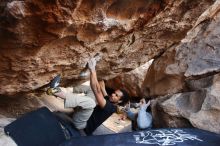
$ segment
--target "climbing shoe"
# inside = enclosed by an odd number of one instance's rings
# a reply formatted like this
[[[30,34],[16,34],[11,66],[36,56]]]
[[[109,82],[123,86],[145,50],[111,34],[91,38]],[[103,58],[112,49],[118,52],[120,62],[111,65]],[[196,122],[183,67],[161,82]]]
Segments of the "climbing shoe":
[[[51,80],[49,84],[50,88],[55,88],[59,86],[61,78],[60,75],[57,75],[56,77]]]
[[[54,95],[56,93],[61,92],[61,89],[58,87],[54,87],[56,88],[48,88],[46,92],[48,95]]]
[[[61,78],[60,75],[58,75],[52,79],[49,84],[49,87],[46,92],[48,95],[54,95],[54,94],[59,92],[62,90],[57,86],[59,86]]]

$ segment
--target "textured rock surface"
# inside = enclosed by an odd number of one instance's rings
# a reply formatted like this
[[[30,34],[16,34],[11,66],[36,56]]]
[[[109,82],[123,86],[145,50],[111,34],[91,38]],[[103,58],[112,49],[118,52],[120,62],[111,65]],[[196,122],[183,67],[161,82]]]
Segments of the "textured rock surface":
[[[209,77],[196,80],[192,80],[188,82],[188,84],[191,88],[192,89],[196,89],[195,91],[175,94],[171,96],[165,97],[159,100],[154,101],[157,106],[156,108],[153,104],[153,109],[155,110],[162,109],[160,110],[166,114],[162,114],[163,116],[158,116],[158,113],[154,112],[154,117],[157,117],[156,122],[157,125],[162,126],[167,126],[172,127],[176,124],[172,124],[177,122],[179,121],[174,118],[181,118],[185,120],[181,120],[180,124],[185,124],[186,122],[185,118],[186,119],[188,119],[193,126],[202,129],[212,131],[218,133],[220,133],[220,81],[220,74],[218,74],[214,76],[209,76]],[[172,117],[167,119],[163,117],[167,115]],[[166,121],[164,122],[159,122],[161,121]],[[177,126],[181,126],[183,125],[179,125]],[[165,122],[168,121],[170,122]]]
[[[186,78],[182,75],[181,77],[181,74],[168,74],[166,73],[166,69],[167,65],[175,63],[175,58],[174,60],[175,54],[174,46],[173,46],[162,55],[159,59],[155,59],[151,67],[150,67],[142,86],[143,95],[147,97],[150,96],[154,96],[171,94],[174,93],[179,92],[185,88],[184,79]]]
[[[195,1],[183,0],[178,1],[172,0],[138,0],[134,1],[122,0],[110,0],[106,1],[98,0],[58,1],[31,0],[29,1],[2,1],[0,7],[0,81],[0,94],[9,95],[26,92],[30,92],[43,86],[56,74],[61,73],[63,76],[62,84],[66,86],[73,83],[77,84],[82,81],[80,74],[89,58],[93,56],[97,53],[102,53],[103,58],[100,62],[97,67],[100,78],[110,79],[123,72],[127,72],[136,68],[147,61],[159,55],[172,45],[179,42],[193,25],[197,19],[213,2],[209,0],[193,0]]]
[[[160,128],[171,127],[175,128],[176,127],[182,127],[180,128],[188,127],[192,127],[192,126],[188,120],[181,116],[173,115],[165,111],[164,106],[160,105],[168,99],[171,97],[169,96],[163,96],[165,97],[156,98],[158,99],[151,100],[151,108],[153,119],[153,124],[155,128]],[[166,107],[171,111],[176,107],[174,106],[168,106],[170,107]]]
[[[220,15],[218,12],[220,8],[220,2],[216,1],[215,5],[205,12],[198,20],[196,24],[192,30],[188,33],[187,37],[183,39],[179,45],[169,49],[169,50],[158,59],[156,59],[151,68],[149,74],[147,74],[144,83],[145,86],[143,88],[147,91],[146,95],[165,95],[169,93],[175,93],[185,89],[185,80],[193,77],[197,77],[207,75],[213,73],[218,72],[220,68],[219,63],[219,59],[220,51],[219,53],[220,43],[219,35],[220,33]]]
[[[220,98],[219,94],[220,90],[219,66],[220,32],[220,12],[219,14],[220,6],[220,1],[216,1],[214,5],[200,16],[193,29],[189,31],[186,37],[182,40],[180,44],[171,48],[159,58],[154,61],[145,79],[143,88],[146,96],[167,95],[160,99],[156,99],[153,108],[155,114],[159,109],[167,115],[170,116],[168,120],[162,116],[156,119],[155,123],[160,126],[174,126],[168,122],[174,123],[179,121],[173,118],[182,118],[182,125],[186,122],[186,118],[195,127],[215,132],[220,134],[220,119],[219,102]],[[165,123],[166,124],[159,122],[164,120],[169,121]]]
[[[150,60],[150,61],[143,65],[139,67],[134,70],[127,73],[125,73],[107,81],[106,84],[106,86],[114,89],[124,89],[128,92],[131,97],[136,97],[142,98],[142,93],[141,88],[145,77],[149,67],[151,64],[153,60]]]

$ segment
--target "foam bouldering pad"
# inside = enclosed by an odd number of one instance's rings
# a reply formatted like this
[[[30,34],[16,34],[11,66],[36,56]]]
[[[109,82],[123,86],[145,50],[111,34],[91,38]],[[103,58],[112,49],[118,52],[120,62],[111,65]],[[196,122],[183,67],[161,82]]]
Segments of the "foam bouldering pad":
[[[55,115],[58,120],[62,125],[65,129],[66,133],[65,131],[65,136],[68,140],[69,139],[72,137],[80,137],[81,135],[79,131],[79,130],[76,129],[73,123],[71,118],[64,113],[60,112],[54,112],[53,114]]]
[[[182,146],[219,146],[220,144],[220,135],[206,131],[197,129],[178,129],[174,128],[176,129],[159,129],[149,130],[134,132],[115,134],[106,135],[94,136],[81,137],[77,138],[71,138],[73,139],[67,141],[60,145],[61,146],[144,146],[148,145],[155,146],[169,145]]]
[[[59,122],[53,114],[53,113],[49,111],[46,107],[44,107],[34,111],[26,114],[15,121],[8,125],[4,128],[5,133],[11,137],[16,143],[19,146],[58,146],[58,145],[66,140],[64,133],[59,123]]]

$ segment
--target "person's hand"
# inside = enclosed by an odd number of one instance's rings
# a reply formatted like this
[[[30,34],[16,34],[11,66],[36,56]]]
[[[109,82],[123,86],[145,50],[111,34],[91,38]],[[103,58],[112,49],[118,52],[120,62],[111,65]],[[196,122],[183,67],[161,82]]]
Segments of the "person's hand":
[[[96,63],[96,59],[95,58],[91,58],[88,62],[88,67],[90,70],[91,71],[95,71]]]
[[[130,100],[125,106],[125,111],[129,111],[130,109]]]
[[[125,107],[121,106],[117,106],[117,114],[121,114],[126,112],[125,109]]]
[[[146,105],[149,106],[151,102],[150,99]]]

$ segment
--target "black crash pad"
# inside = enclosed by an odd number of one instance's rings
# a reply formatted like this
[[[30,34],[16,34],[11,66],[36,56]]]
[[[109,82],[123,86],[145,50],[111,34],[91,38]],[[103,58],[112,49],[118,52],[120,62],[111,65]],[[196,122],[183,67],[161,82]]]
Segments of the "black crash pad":
[[[107,135],[93,136],[74,138],[65,142],[59,146],[144,146],[148,145],[155,146],[169,145],[182,146],[219,146],[220,144],[220,135],[202,130],[196,129],[156,129],[152,130],[149,130],[136,132],[124,133]]]
[[[51,112],[45,107],[44,107],[37,110],[24,115],[4,128],[6,134],[12,137],[12,139],[16,142],[18,146],[58,146],[58,145],[66,140],[64,133],[58,121],[52,112]]]

